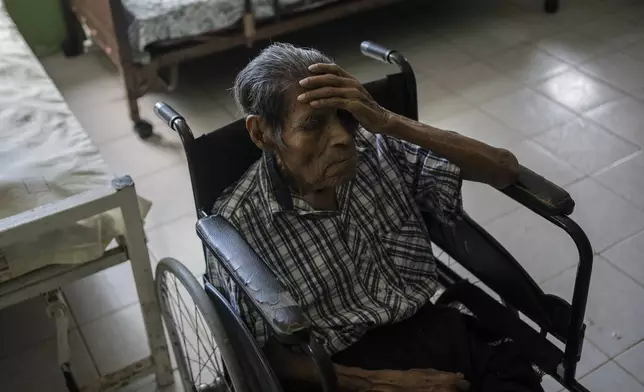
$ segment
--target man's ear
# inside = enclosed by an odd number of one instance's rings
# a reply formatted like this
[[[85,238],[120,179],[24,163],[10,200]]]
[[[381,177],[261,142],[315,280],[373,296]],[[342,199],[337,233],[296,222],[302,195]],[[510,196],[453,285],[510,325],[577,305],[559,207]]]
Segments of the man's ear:
[[[261,117],[257,115],[248,115],[245,121],[246,127],[252,140],[257,147],[263,150],[267,148],[267,139],[268,135],[267,128],[265,125],[265,123]]]

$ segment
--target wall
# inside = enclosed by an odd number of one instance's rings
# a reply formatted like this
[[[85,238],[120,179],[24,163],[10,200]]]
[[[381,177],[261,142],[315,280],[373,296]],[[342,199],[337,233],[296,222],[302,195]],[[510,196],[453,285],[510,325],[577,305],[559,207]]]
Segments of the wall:
[[[24,38],[34,52],[39,57],[54,53],[60,50],[61,43],[65,37],[65,29],[62,15],[60,7],[60,0],[3,0],[5,6]]]

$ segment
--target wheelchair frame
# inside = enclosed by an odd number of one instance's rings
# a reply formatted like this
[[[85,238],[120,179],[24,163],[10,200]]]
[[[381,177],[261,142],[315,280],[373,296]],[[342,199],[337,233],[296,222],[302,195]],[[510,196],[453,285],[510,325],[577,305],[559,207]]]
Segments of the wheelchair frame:
[[[581,357],[585,329],[584,318],[593,262],[593,251],[586,234],[569,216],[574,208],[574,202],[566,191],[521,165],[519,182],[500,191],[562,229],[572,238],[578,249],[579,262],[571,305],[559,297],[544,293],[523,268],[504,247],[466,214],[454,227],[447,228],[426,215],[425,220],[432,241],[501,297],[503,305],[477,287],[464,280],[443,262],[438,261],[438,279],[446,288],[437,303],[461,302],[485,324],[511,338],[525,352],[529,352],[532,362],[570,391],[587,391],[575,378],[577,363]],[[285,345],[299,345],[313,358],[318,368],[324,391],[337,390],[337,379],[330,358],[321,346],[311,337],[310,324],[304,314],[272,272],[228,222],[220,216],[210,215],[209,210],[220,193],[240,177],[247,168],[228,166],[226,171],[215,171],[219,165],[230,165],[230,159],[253,163],[261,154],[246,134],[238,131],[245,128],[243,119],[195,139],[185,119],[168,105],[161,102],[155,106],[155,113],[180,135],[187,156],[198,218],[196,229],[206,251],[211,252],[258,309],[278,340]],[[204,278],[205,289],[220,314],[229,342],[241,353],[234,361],[247,376],[247,387],[253,391],[280,391],[280,386],[268,363],[239,318],[206,274]],[[390,110],[414,119],[418,119],[416,81],[412,67],[400,53],[367,41],[361,44],[362,54],[398,66],[401,72],[364,85],[376,101]],[[518,317],[520,311],[541,328],[538,332]],[[563,351],[547,339],[548,333],[566,346]],[[219,182],[213,185],[214,173],[218,176]]]

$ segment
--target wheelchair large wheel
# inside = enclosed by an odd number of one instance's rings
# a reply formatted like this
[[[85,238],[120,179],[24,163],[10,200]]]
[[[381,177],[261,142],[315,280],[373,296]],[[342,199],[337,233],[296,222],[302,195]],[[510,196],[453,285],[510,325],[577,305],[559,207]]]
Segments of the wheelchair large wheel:
[[[230,342],[213,305],[203,288],[192,274],[183,264],[172,258],[164,258],[158,263],[155,279],[157,294],[163,318],[169,334],[172,347],[185,392],[207,392],[242,391],[246,390],[242,369],[232,348]]]

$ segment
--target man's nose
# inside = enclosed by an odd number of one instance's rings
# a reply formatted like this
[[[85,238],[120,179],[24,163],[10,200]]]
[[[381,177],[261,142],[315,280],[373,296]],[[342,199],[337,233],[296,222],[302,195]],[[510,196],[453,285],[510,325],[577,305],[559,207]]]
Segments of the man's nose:
[[[340,124],[337,124],[332,127],[331,132],[331,146],[345,147],[350,145],[353,137],[347,128]]]

